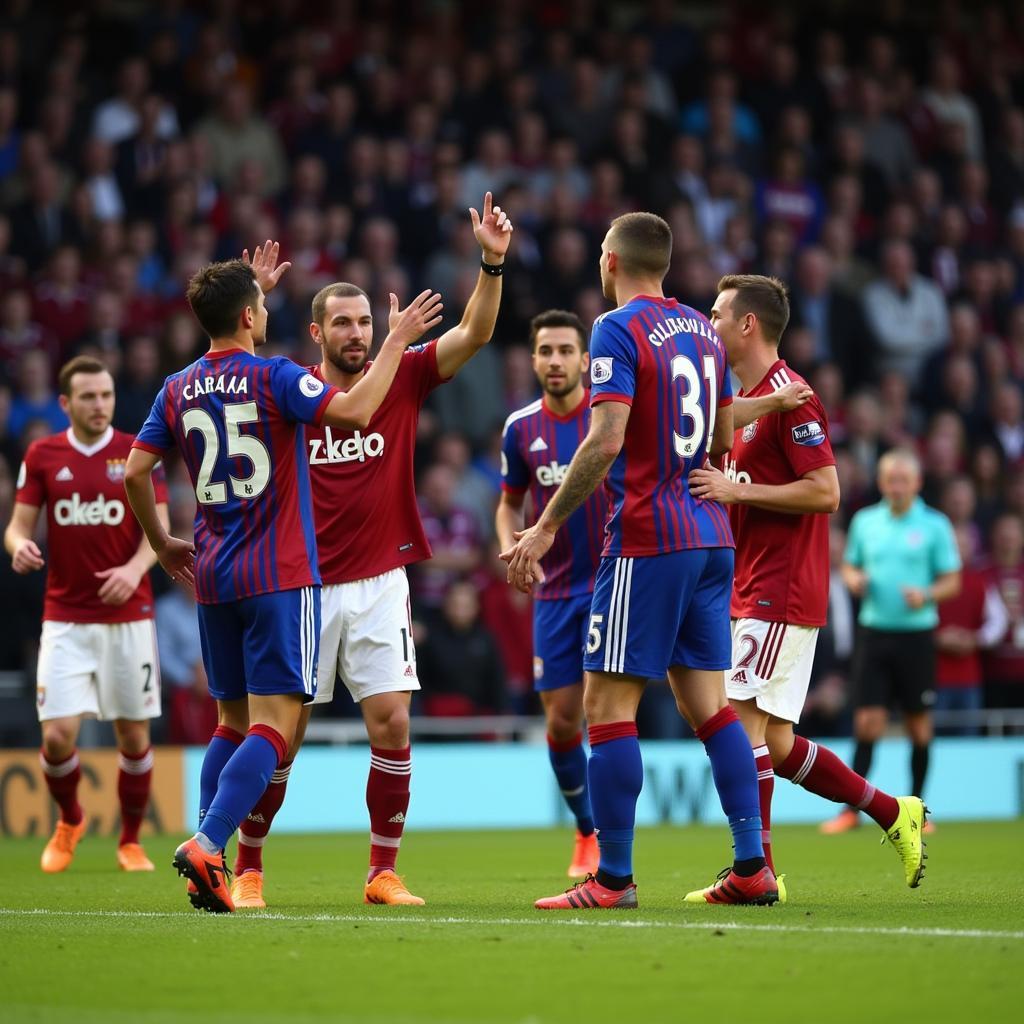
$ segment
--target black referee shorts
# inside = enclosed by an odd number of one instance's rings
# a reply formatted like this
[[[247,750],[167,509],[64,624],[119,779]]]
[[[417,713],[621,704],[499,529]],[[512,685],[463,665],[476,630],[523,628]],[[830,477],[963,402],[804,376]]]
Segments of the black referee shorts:
[[[936,650],[934,630],[904,631],[885,631],[859,626],[852,670],[855,707],[879,706],[890,707],[897,705],[903,712],[914,713],[930,709],[935,703]]]

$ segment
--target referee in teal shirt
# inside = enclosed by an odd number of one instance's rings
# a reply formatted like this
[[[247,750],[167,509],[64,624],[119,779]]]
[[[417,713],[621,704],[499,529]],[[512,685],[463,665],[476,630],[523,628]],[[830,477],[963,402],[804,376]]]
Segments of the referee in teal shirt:
[[[920,462],[911,451],[893,450],[878,460],[878,486],[884,500],[857,513],[851,521],[841,574],[850,591],[861,600],[853,668],[855,699],[854,733],[857,743],[853,763],[854,772],[867,777],[875,743],[886,731],[890,705],[899,704],[912,746],[911,764],[912,794],[922,797],[933,733],[930,710],[935,698],[935,631],[938,624],[937,604],[959,593],[961,562],[952,525],[945,515],[925,504],[919,496],[922,480]],[[858,824],[858,810],[849,807],[822,828],[829,833],[843,831]]]

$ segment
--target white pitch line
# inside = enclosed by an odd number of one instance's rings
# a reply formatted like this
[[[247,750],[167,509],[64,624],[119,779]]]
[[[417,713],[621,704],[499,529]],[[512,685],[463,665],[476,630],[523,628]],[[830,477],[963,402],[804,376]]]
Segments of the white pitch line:
[[[824,934],[980,939],[1024,940],[1024,931],[914,927],[820,926],[801,927],[781,924],[750,924],[727,921],[680,922],[599,918],[595,919],[543,915],[529,918],[499,918],[388,916],[345,914],[324,914],[296,915],[257,912],[235,915],[234,918],[252,921],[349,923],[373,925],[474,925],[504,927],[556,927],[560,926],[638,929],[707,930],[801,934],[810,936]],[[0,917],[118,918],[123,919],[180,919],[190,916],[190,912],[56,910],[48,908],[14,909],[0,907]],[[228,920],[232,915],[209,915]]]

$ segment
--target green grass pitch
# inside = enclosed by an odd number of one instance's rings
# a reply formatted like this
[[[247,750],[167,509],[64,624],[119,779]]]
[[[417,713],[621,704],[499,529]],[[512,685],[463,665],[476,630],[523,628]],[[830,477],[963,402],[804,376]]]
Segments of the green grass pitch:
[[[729,908],[683,905],[684,891],[710,881],[726,859],[728,837],[725,828],[641,829],[635,849],[640,911],[545,914],[532,910],[532,899],[563,889],[570,839],[567,832],[408,833],[399,865],[412,889],[429,900],[425,908],[367,907],[360,902],[366,845],[363,835],[275,836],[266,847],[268,911],[212,917],[191,910],[169,865],[174,839],[149,839],[147,849],[159,867],[153,876],[118,873],[111,839],[88,838],[67,874],[46,877],[38,870],[39,840],[0,841],[0,1020],[112,1024],[195,1021],[228,1024],[483,1022],[652,1024],[660,1021],[797,1022],[1003,1020],[1018,1016],[1024,995],[1024,823],[942,824],[929,841],[929,870],[920,889],[908,891],[893,850],[880,847],[875,827],[827,838],[804,826],[776,829],[776,851],[790,887],[789,904],[772,908]]]

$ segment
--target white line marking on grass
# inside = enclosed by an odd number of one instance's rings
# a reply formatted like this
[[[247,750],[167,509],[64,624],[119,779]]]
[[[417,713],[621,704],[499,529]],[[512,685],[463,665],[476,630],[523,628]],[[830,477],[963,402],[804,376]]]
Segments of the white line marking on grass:
[[[392,925],[470,925],[506,927],[556,927],[560,926],[639,929],[706,930],[800,934],[810,935],[825,934],[978,939],[1024,940],[1024,931],[914,927],[827,926],[797,926],[781,924],[750,924],[731,921],[662,921],[611,919],[604,917],[597,919],[556,916],[550,912],[539,912],[536,918],[484,918],[338,914],[292,914],[254,912],[233,915],[235,919],[269,922],[311,922]],[[108,918],[123,919],[177,919],[189,916],[190,912],[57,910],[49,908],[14,909],[0,907],[0,917]],[[232,915],[209,915],[226,918]]]

